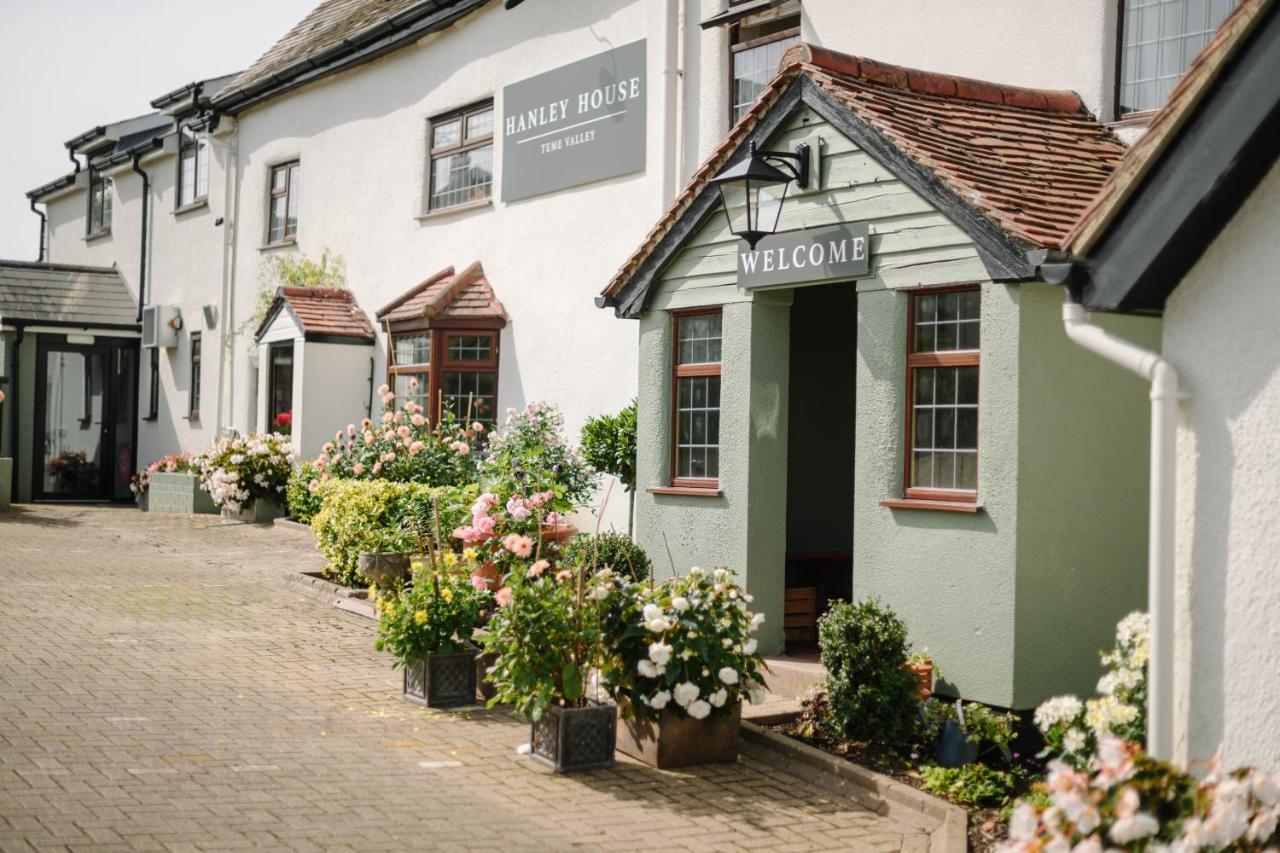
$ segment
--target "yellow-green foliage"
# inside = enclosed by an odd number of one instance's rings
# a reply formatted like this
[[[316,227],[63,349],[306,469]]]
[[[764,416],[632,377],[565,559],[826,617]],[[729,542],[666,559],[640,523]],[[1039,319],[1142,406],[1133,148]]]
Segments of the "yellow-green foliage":
[[[437,494],[441,508],[440,530],[447,548],[451,532],[465,517],[466,509],[475,498],[476,487],[435,487],[419,484],[381,481],[329,480],[319,484],[320,509],[310,523],[319,548],[326,560],[326,577],[348,586],[360,586],[364,583],[357,573],[358,554],[362,551],[410,552],[418,550],[402,527],[402,521],[412,504],[432,503]],[[459,506],[464,516],[457,518]]]

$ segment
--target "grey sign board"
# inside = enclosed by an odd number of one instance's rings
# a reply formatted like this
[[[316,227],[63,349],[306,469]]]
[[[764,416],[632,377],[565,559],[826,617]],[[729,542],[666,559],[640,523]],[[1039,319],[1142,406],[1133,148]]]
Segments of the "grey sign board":
[[[641,40],[503,87],[501,200],[512,201],[640,170],[645,167],[647,81],[645,40]]]
[[[870,273],[869,229],[865,223],[833,225],[775,234],[764,237],[753,250],[743,241],[739,241],[737,255],[738,284],[747,289],[775,285],[826,280],[846,280],[869,277]]]

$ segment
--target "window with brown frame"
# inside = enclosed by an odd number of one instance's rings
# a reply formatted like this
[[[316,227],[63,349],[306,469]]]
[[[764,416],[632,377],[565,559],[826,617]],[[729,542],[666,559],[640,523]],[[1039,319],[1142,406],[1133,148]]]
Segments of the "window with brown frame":
[[[429,167],[427,209],[432,211],[489,199],[492,195],[493,173],[493,143],[494,113],[492,99],[488,101],[431,118],[428,129]]]
[[[438,419],[442,406],[469,423],[478,421],[492,428],[496,423],[498,384],[498,352],[499,330],[492,328],[398,328],[392,325],[391,361],[388,370],[397,399],[402,402],[410,400],[423,407],[429,418]]]
[[[293,161],[272,167],[270,174],[267,244],[272,245],[295,241],[298,223],[298,199],[300,172],[300,161]]]
[[[977,500],[978,466],[978,401],[981,292],[976,286],[911,294],[908,313],[908,355],[906,463],[904,494],[907,499],[973,503]]]
[[[719,476],[721,370],[722,346],[722,312],[719,308],[677,313],[673,319],[673,394],[672,486],[713,489],[718,487]]]
[[[783,53],[800,39],[800,10],[798,0],[792,0],[758,14],[748,16],[730,26],[730,87],[731,123],[736,122],[750,107],[771,79],[776,75]]]

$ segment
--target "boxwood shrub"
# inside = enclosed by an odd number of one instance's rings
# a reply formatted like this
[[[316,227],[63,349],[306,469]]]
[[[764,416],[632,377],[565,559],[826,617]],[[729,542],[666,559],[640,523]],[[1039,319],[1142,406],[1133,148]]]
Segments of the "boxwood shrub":
[[[363,586],[365,582],[357,573],[358,555],[362,551],[416,552],[418,548],[403,527],[402,521],[415,507],[432,506],[437,497],[440,508],[440,530],[446,546],[454,542],[449,533],[468,518],[469,509],[478,494],[474,485],[460,487],[448,486],[437,487],[412,483],[396,483],[379,480],[344,480],[332,479],[320,483],[315,493],[321,500],[320,508],[310,522],[319,548],[326,560],[325,574],[329,579],[350,587]]]
[[[614,532],[606,532],[598,535],[580,534],[570,541],[568,550],[563,559],[571,564],[591,566],[594,562],[600,569],[609,568],[616,574],[637,581],[648,581],[652,564],[644,549],[628,535]]]
[[[906,627],[891,611],[871,599],[857,604],[837,601],[819,621],[819,642],[821,661],[827,671],[826,687],[830,705],[829,723],[838,737],[890,747],[904,746],[912,742],[917,731],[919,703],[915,693],[914,677],[907,668],[908,646]]]

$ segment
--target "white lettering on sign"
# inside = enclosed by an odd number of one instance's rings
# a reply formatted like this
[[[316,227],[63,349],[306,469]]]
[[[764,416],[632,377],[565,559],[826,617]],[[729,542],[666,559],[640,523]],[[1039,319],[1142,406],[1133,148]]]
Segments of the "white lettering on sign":
[[[822,280],[863,278],[870,275],[868,226],[861,223],[833,225],[767,235],[752,249],[742,243],[738,253],[738,285],[747,288]]]

